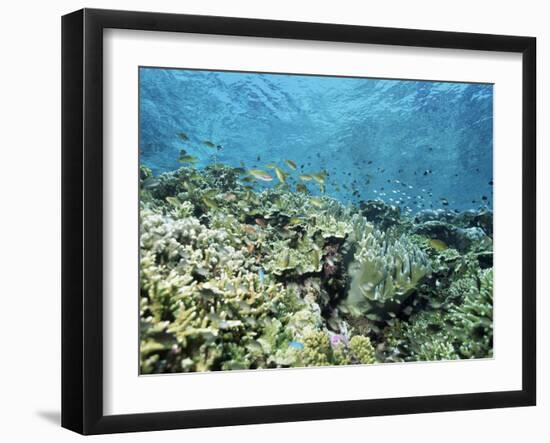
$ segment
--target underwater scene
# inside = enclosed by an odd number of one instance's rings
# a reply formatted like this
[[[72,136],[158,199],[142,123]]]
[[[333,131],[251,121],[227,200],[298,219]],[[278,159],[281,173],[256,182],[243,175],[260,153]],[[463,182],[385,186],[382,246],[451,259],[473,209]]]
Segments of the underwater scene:
[[[151,374],[493,358],[493,85],[468,83],[139,67],[140,323],[140,374]]]

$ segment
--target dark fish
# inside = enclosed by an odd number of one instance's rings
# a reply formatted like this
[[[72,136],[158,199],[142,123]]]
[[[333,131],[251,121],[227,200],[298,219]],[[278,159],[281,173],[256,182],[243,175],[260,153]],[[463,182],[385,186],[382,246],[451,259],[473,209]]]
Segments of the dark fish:
[[[204,140],[206,141],[203,141],[203,144],[208,147],[213,148],[217,147],[216,146],[214,143],[208,140]]]
[[[184,141],[188,141],[189,139],[186,133],[182,132],[178,132],[177,134],[180,139]]]
[[[369,165],[373,163],[372,159],[371,161],[370,159],[367,163],[368,165],[369,163]]]
[[[449,203],[447,199],[445,198],[441,198],[441,201],[442,205],[447,206],[449,205]]]
[[[489,200],[488,199],[488,197],[484,195],[483,197],[482,195],[482,200],[485,201]]]
[[[493,180],[490,180],[488,183],[489,186],[493,186]]]

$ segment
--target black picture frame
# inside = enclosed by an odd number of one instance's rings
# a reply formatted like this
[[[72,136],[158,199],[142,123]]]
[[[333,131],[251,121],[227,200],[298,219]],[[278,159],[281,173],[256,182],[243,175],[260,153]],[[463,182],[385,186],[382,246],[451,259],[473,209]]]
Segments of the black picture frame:
[[[207,16],[83,9],[64,16],[62,20],[62,426],[83,434],[94,434],[296,421],[524,406],[536,405],[536,105],[536,38],[526,37],[402,29]],[[102,284],[103,246],[103,165],[103,31],[109,28],[325,41],[522,53],[523,78],[522,117],[523,196],[522,219],[522,390],[511,391],[297,404],[285,404],[246,407],[121,415],[105,415],[103,411],[103,344],[102,340],[103,312]]]

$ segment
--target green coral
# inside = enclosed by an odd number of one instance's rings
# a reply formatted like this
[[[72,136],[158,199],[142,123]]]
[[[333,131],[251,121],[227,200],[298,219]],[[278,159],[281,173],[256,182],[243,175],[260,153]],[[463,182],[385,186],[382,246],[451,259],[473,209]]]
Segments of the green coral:
[[[322,244],[316,241],[309,236],[303,235],[294,240],[283,240],[275,241],[271,246],[271,250],[269,254],[270,259],[265,264],[266,270],[276,275],[283,275],[284,272],[290,271],[298,275],[317,272],[321,271]]]
[[[331,364],[331,349],[330,340],[328,334],[322,331],[315,331],[308,334],[304,339],[304,348],[301,355],[303,366],[326,366]]]
[[[454,331],[457,336],[461,338],[458,348],[461,355],[466,358],[472,358],[491,357],[493,344],[493,271],[492,268],[480,272],[478,281],[471,281],[467,291],[464,294],[462,303],[454,306],[450,309],[450,318],[454,325]]]
[[[370,339],[367,337],[358,335],[351,338],[349,342],[349,349],[350,353],[357,362],[363,364],[371,364],[376,362],[375,354],[375,350],[371,343]]]
[[[354,315],[360,315],[376,310],[385,312],[398,310],[400,305],[416,288],[420,282],[431,270],[427,255],[407,237],[403,235],[394,240],[384,233],[373,230],[359,240],[355,256],[355,260],[350,266],[349,272],[352,277],[351,286],[346,302],[348,308]]]
[[[475,275],[468,274],[458,280],[454,280],[446,290],[446,303],[438,306],[438,308],[428,307],[421,311],[412,315],[408,321],[394,320],[386,327],[384,334],[384,350],[386,359],[390,361],[446,360],[468,358],[492,357],[493,326],[492,319],[492,269],[478,271]]]
[[[330,337],[326,331],[322,330],[308,332],[304,338],[304,346],[303,350],[299,352],[300,363],[304,366],[322,366],[335,365],[358,364],[372,364],[376,362],[375,351],[369,337],[357,335],[353,336],[347,344],[342,338],[335,344],[331,344]]]
[[[459,358],[453,344],[454,338],[449,332],[445,316],[441,311],[424,311],[411,317],[408,321],[392,320],[384,331],[383,350],[386,361],[418,361],[451,360]]]

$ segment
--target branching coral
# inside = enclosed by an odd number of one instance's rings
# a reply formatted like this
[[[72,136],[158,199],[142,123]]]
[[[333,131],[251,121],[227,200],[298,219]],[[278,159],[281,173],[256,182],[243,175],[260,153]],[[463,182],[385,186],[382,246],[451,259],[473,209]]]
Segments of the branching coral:
[[[492,356],[493,336],[493,271],[492,268],[480,272],[479,281],[471,284],[468,291],[464,295],[463,302],[450,308],[450,317],[454,325],[454,332],[456,336],[460,338],[458,348],[461,355],[466,358],[473,358],[488,357]]]
[[[386,327],[384,334],[384,349],[387,361],[410,361],[492,357],[493,328],[492,323],[492,269],[479,271],[479,277],[466,276],[453,282],[447,290],[447,303],[437,309],[427,309],[412,316],[408,321],[394,320]]]
[[[453,336],[449,332],[445,317],[440,311],[426,311],[418,314],[405,321],[395,319],[390,322],[384,332],[383,351],[386,361],[418,361],[451,360],[459,358],[453,346]]]

